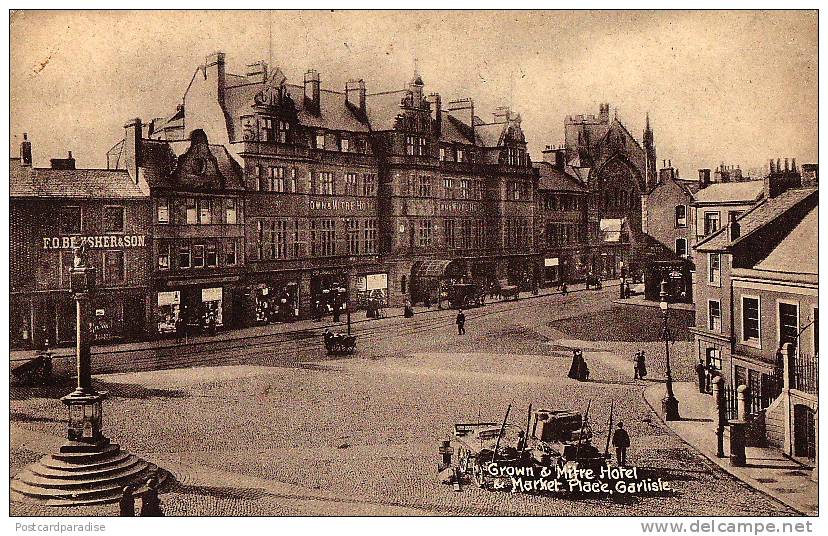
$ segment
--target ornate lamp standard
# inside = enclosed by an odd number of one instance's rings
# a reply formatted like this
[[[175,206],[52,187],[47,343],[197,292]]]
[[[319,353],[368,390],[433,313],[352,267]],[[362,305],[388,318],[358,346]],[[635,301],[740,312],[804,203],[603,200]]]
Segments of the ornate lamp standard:
[[[670,346],[671,336],[668,325],[668,300],[669,294],[667,290],[668,286],[666,279],[661,282],[660,293],[660,307],[663,313],[663,321],[662,336],[665,342],[666,368],[666,396],[662,401],[662,410],[666,421],[675,421],[680,420],[679,412],[678,408],[679,402],[675,397],[673,390],[671,369],[670,362]]]
[[[121,498],[123,487],[130,486],[140,494],[147,490],[142,486],[149,480],[160,481],[168,477],[166,472],[122,449],[102,433],[102,403],[107,393],[95,391],[91,378],[91,339],[90,302],[95,289],[96,269],[87,265],[87,247],[85,243],[75,250],[74,264],[70,271],[72,293],[76,303],[76,336],[77,386],[74,391],[60,399],[68,408],[67,440],[56,453],[50,454],[20,471],[11,482],[11,498],[16,501],[37,502],[52,506],[72,506],[116,502]]]

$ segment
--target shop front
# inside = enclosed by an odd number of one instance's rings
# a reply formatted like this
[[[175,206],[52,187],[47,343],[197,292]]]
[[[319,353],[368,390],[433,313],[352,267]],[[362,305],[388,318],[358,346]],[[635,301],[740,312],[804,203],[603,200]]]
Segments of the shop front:
[[[561,282],[561,265],[560,258],[556,256],[552,258],[548,256],[544,258],[543,281],[543,286],[550,286]]]
[[[347,300],[348,278],[347,274],[343,272],[337,272],[335,273],[318,273],[311,275],[309,289],[311,313],[314,316],[332,314],[337,310],[341,310]]]
[[[462,259],[429,259],[415,262],[412,268],[411,279],[411,298],[412,304],[422,303],[428,306],[435,304],[445,298],[445,289],[455,284],[469,282],[469,278],[466,261]]]
[[[380,307],[384,307],[388,306],[388,273],[370,273],[368,274],[358,275],[353,277],[353,291],[351,299],[354,308],[359,309],[367,309],[372,306]]]
[[[253,299],[254,315],[254,323],[261,325],[280,322],[292,322],[299,318],[299,285],[298,280],[287,278],[272,278],[268,281],[256,283],[252,286],[251,293]]]
[[[510,259],[507,265],[507,277],[510,285],[517,285],[521,291],[532,291],[536,283],[535,276],[535,267],[533,263],[533,259],[521,257]]]
[[[173,287],[157,291],[155,297],[157,334],[161,335],[177,333],[195,334],[223,327],[238,327],[241,317],[241,290],[231,285],[217,283],[196,285],[167,285]]]
[[[691,262],[680,258],[680,260],[649,261],[644,271],[645,299],[652,301],[660,301],[661,284],[663,280],[667,282],[667,291],[669,295],[669,301],[683,303],[693,303]]]

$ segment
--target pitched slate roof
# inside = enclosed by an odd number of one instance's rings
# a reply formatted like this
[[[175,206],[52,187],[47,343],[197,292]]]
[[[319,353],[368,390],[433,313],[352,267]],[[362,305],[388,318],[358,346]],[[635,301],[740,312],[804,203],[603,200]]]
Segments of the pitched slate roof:
[[[307,110],[304,105],[304,87],[292,84],[284,84],[295,105],[299,121],[302,125],[324,129],[357,132],[369,132],[368,126],[362,123],[346,105],[346,98],[344,93],[320,88],[320,114],[316,115]],[[242,132],[241,116],[253,114],[254,96],[265,88],[265,83],[251,83],[225,88],[225,108],[233,123],[234,141],[240,141]]]
[[[505,130],[508,125],[507,123],[492,123],[488,124],[482,124],[475,127],[475,135],[480,146],[489,148],[498,147],[502,145],[501,141]]]
[[[802,274],[818,274],[818,207],[814,207],[777,247],[772,250],[765,259],[756,264],[755,269],[761,270]]]
[[[729,240],[728,226],[725,226],[715,233],[696,244],[693,248],[701,251],[721,251],[729,249],[743,241],[754,232],[768,225],[772,224],[775,220],[813,195],[818,195],[818,190],[814,188],[789,189],[776,197],[759,202],[737,219],[740,229],[739,238],[733,241]]]
[[[758,201],[763,194],[764,190],[764,182],[760,180],[753,181],[718,183],[711,184],[705,188],[699,190],[695,195],[696,203],[709,203],[711,204],[733,202],[744,202],[749,203]]]
[[[464,124],[454,117],[453,117],[446,111],[441,111],[441,118],[440,141],[446,143],[472,144],[473,140],[468,137],[467,133],[472,128]]]
[[[407,92],[406,90],[392,91],[366,95],[366,109],[369,122],[373,131],[386,131],[394,129],[395,121],[396,117],[401,113],[400,104]]]
[[[554,164],[547,162],[538,162],[533,165],[539,170],[539,177],[538,190],[572,192],[587,192],[586,188],[583,187],[578,179],[565,171],[559,170]]]
[[[141,190],[139,186],[133,182],[126,171],[116,170],[92,169],[59,170],[48,168],[35,168],[20,165],[19,159],[10,159],[10,197],[52,197],[82,199],[138,199],[148,197],[148,193]]]

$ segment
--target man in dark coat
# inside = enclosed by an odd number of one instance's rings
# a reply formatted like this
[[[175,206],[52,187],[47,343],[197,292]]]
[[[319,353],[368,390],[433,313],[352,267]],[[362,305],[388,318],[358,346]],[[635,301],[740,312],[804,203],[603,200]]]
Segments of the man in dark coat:
[[[459,335],[465,335],[465,314],[461,308],[458,313],[456,318],[456,322],[458,330]]]
[[[635,375],[634,379],[645,379],[647,373],[646,366],[645,355],[643,350],[636,353],[635,366]]]
[[[623,423],[619,422],[617,426],[617,430],[613,433],[612,442],[616,450],[616,455],[618,466],[626,466],[627,461],[626,452],[630,445],[630,438],[627,432],[623,427]]]
[[[698,383],[698,388],[700,393],[707,393],[707,370],[702,360],[700,358],[698,364],[696,364],[695,369],[697,375]]]

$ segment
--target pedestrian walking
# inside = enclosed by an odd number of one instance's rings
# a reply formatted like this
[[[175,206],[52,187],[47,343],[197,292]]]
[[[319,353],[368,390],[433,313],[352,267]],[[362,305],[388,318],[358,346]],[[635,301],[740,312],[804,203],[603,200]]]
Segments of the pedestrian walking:
[[[140,513],[140,517],[160,517],[164,516],[163,512],[161,508],[161,504],[158,493],[158,486],[159,484],[157,476],[153,475],[146,483],[147,489],[142,498],[142,505]]]
[[[465,315],[462,309],[460,309],[457,315],[456,319],[456,323],[458,330],[458,335],[465,335],[465,322],[466,320]]]
[[[627,450],[630,445],[630,438],[628,433],[623,427],[623,422],[619,422],[612,438],[612,443],[616,450],[616,459],[619,466],[624,467],[627,463]]]
[[[122,517],[135,517],[135,503],[134,488],[131,484],[122,489],[122,495],[119,501],[119,515]]]
[[[634,379],[645,379],[647,374],[646,366],[645,353],[642,349],[636,353],[635,362],[635,375]]]
[[[700,358],[698,363],[696,364],[695,369],[697,375],[698,383],[698,388],[700,393],[707,393],[707,370],[704,364],[702,359]]]
[[[406,318],[410,318],[414,316],[414,311],[410,301],[406,301],[406,302],[404,306],[404,317]]]

